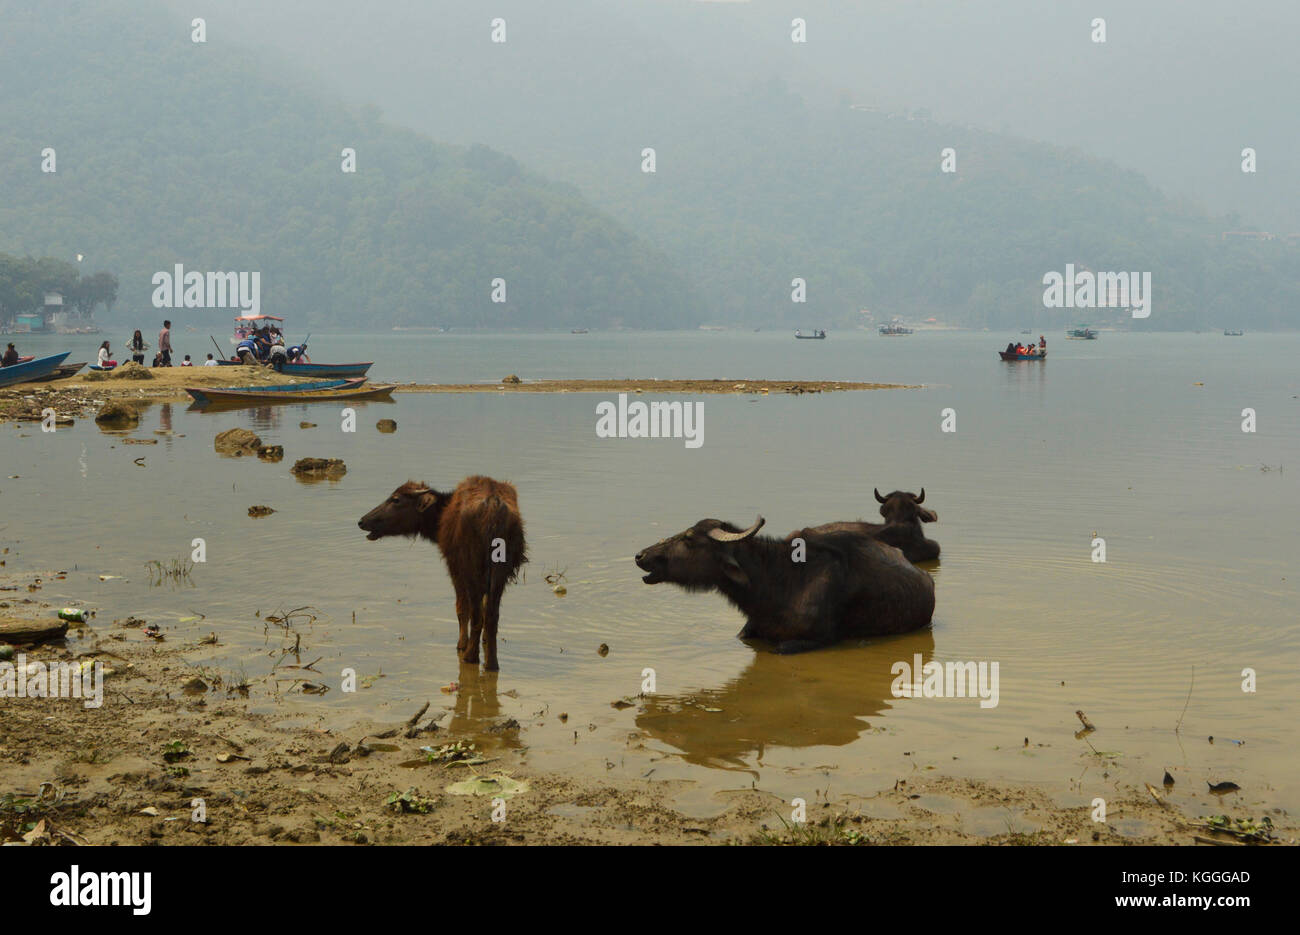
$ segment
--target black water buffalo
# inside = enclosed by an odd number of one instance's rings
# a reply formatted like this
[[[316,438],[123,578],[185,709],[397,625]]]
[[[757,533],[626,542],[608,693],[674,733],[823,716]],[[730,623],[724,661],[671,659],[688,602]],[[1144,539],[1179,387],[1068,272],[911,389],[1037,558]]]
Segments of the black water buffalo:
[[[936,541],[926,538],[921,523],[937,522],[938,514],[921,506],[925,499],[925,491],[923,487],[919,495],[904,491],[895,491],[883,498],[875,488],[874,495],[880,505],[880,513],[886,522],[882,524],[862,521],[835,522],[812,527],[814,532],[860,532],[900,549],[912,563],[939,559],[940,547]]]
[[[687,530],[639,552],[635,558],[647,584],[673,582],[691,591],[717,590],[748,617],[740,637],[771,641],[781,653],[801,652],[849,638],[904,633],[930,625],[935,602],[934,583],[929,574],[911,564],[899,550],[856,530],[804,530],[794,533],[804,541],[802,549],[788,541],[756,534],[766,521],[761,517],[745,531],[716,519],[703,519]]]

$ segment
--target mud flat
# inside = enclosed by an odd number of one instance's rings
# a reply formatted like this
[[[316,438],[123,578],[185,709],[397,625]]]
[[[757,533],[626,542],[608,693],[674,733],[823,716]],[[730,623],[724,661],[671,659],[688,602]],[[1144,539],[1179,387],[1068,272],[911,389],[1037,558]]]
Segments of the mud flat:
[[[494,691],[498,676],[463,667],[458,692],[433,696],[421,710],[396,712],[385,722],[362,722],[282,711],[271,717],[252,712],[248,685],[235,685],[194,662],[204,640],[221,639],[223,622],[208,618],[195,630],[153,629],[141,618],[93,618],[61,639],[13,647],[31,663],[98,661],[106,666],[102,707],[86,707],[83,699],[0,698],[0,842],[123,844],[430,844],[434,843],[611,844],[958,844],[1062,845],[1219,843],[1240,846],[1142,789],[1115,786],[1105,823],[1093,822],[1089,806],[1061,807],[1043,788],[911,774],[889,787],[807,804],[807,823],[790,824],[791,803],[756,788],[722,794],[708,818],[685,813],[674,803],[693,783],[675,780],[622,780],[591,773],[557,773],[531,767],[521,730],[557,721],[564,698],[536,698],[538,713],[519,721],[477,722],[472,732],[453,729],[462,705],[481,691]],[[0,613],[12,618],[51,619],[55,610],[27,588],[37,573],[0,575]],[[281,694],[314,689],[325,677],[304,667]],[[1279,812],[1270,818],[1278,842],[1295,843],[1296,825]],[[1223,803],[1230,817],[1247,817],[1250,805]],[[505,797],[505,821],[494,822],[492,799]],[[444,760],[430,763],[420,747],[444,751]],[[628,750],[654,754],[633,736]],[[191,820],[200,799],[207,821]],[[587,725],[569,722],[577,738]]]
[[[0,389],[0,421],[19,419],[47,407],[55,409],[59,416],[93,414],[104,401],[128,399],[144,402],[165,402],[191,399],[183,387],[198,386],[263,385],[281,383],[308,383],[319,379],[287,376],[262,367],[196,367],[189,368],[145,368],[121,367],[108,373],[86,371],[66,380],[20,384]]]
[[[401,384],[394,392],[435,393],[478,393],[487,392],[542,393],[651,393],[674,394],[760,394],[783,393],[794,394],[887,389],[919,389],[919,385],[842,381],[806,380],[684,379],[583,379],[575,380],[502,381],[490,384]]]
[[[183,387],[309,383],[321,378],[286,376],[264,367],[197,367],[189,368],[144,368],[145,377],[133,380],[123,368],[105,375],[87,370],[73,378],[49,383],[29,383],[0,389],[0,421],[18,418],[46,407],[55,408],[59,415],[85,413],[106,400],[127,398],[148,402],[189,400]],[[807,380],[680,379],[676,380],[638,379],[581,379],[459,384],[429,384],[411,383],[397,386],[396,393],[629,393],[674,394],[795,394],[888,389],[915,389],[919,386],[867,382]],[[370,383],[383,383],[383,379],[371,378]]]

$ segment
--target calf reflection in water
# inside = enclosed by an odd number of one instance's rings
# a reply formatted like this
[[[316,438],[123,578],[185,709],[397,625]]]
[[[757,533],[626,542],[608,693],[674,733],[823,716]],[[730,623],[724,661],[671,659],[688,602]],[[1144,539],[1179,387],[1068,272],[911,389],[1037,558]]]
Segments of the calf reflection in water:
[[[672,582],[692,591],[718,591],[747,616],[747,621],[740,638],[774,642],[778,653],[794,653],[825,646],[848,638],[906,633],[930,625],[935,603],[933,578],[910,563],[899,550],[857,530],[799,530],[788,540],[756,535],[765,522],[761,515],[751,527],[743,530],[717,519],[703,519],[688,529],[638,553],[635,559],[647,584]]]

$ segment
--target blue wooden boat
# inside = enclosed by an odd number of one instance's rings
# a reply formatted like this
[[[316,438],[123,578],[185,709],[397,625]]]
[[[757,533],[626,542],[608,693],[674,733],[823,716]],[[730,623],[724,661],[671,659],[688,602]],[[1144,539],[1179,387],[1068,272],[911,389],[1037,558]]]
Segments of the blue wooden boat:
[[[1034,355],[1022,354],[1017,354],[1013,352],[998,351],[1000,358],[1004,361],[1046,360],[1047,353],[1045,349],[1039,354]]]
[[[42,378],[55,372],[71,351],[35,359],[0,368],[0,387],[24,383]]]
[[[330,377],[343,378],[365,376],[373,362],[344,363],[338,364],[295,362],[286,362],[281,367],[280,372],[286,375]]]
[[[356,385],[363,381],[343,379],[301,383],[222,387],[185,387],[186,391],[196,402],[205,403],[231,398],[267,397],[275,399],[284,398],[291,398],[296,395],[319,393],[323,391],[335,390]]]
[[[197,408],[225,408],[272,403],[294,403],[327,401],[383,399],[389,397],[396,388],[395,384],[369,385],[363,377],[295,384],[278,384],[259,386],[209,388],[205,387],[186,387],[186,391],[193,397]]]

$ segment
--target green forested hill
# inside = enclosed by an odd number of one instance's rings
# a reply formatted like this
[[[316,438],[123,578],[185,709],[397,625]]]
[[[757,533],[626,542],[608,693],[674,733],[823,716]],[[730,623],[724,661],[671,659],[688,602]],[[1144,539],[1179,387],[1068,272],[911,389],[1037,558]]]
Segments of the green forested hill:
[[[1146,177],[1083,152],[908,116],[904,111],[937,92],[935,82],[920,82],[913,97],[898,89],[889,61],[909,55],[924,69],[936,53],[926,31],[945,32],[941,46],[961,45],[961,36],[946,19],[955,4],[885,5],[765,0],[739,4],[636,0],[495,0],[490,14],[473,0],[386,0],[384,16],[361,22],[342,13],[341,0],[211,0],[230,28],[305,67],[327,62],[314,79],[357,101],[372,101],[405,125],[461,142],[478,141],[510,153],[540,172],[571,182],[601,208],[668,255],[701,291],[711,321],[842,327],[862,308],[915,320],[932,315],[966,325],[1048,327],[1109,316],[1080,310],[1043,310],[1041,277],[1070,263],[1097,271],[1150,271],[1155,294],[1151,319],[1128,324],[1153,330],[1233,325],[1255,329],[1300,327],[1300,242],[1222,240],[1222,232],[1257,226],[1251,218],[1219,217],[1166,195],[1161,172]],[[1121,63],[1087,66],[1072,62],[1068,80],[1045,64],[1040,20],[1013,23],[972,10],[957,19],[984,18],[1034,44],[1022,61],[987,60],[973,40],[959,63],[932,62],[934,70],[961,76],[961,96],[1021,84],[1020,97],[1046,101],[1064,82],[1067,101],[1093,95],[1092,119],[1067,106],[1053,119],[1081,122],[1072,138],[1116,140],[1146,106],[1152,125],[1177,127],[1173,143],[1222,168],[1224,189],[1266,181],[1238,171],[1239,149],[1254,139],[1264,98],[1247,102],[1240,136],[1194,118],[1212,102],[1176,101],[1148,70],[1130,74]],[[809,17],[812,38],[806,46],[791,45],[788,24],[794,15]],[[487,40],[489,15],[509,20],[509,44],[494,47]],[[807,305],[790,303],[790,280],[807,279]],[[834,79],[817,77],[815,64],[830,54],[838,61]],[[656,148],[657,173],[638,171],[643,147]],[[957,173],[939,172],[944,147],[957,150]],[[1289,191],[1275,162],[1265,191]],[[855,21],[846,37],[831,34],[839,19]],[[1096,116],[1114,110],[1118,126]]]
[[[116,273],[121,283],[113,317],[134,320],[151,308],[152,275],[182,263],[187,270],[260,271],[263,312],[291,316],[297,328],[411,324],[530,328],[618,323],[654,327],[693,325],[702,317],[697,298],[661,255],[588,204],[568,185],[547,182],[485,146],[445,146],[382,122],[374,109],[349,109],[296,82],[212,29],[205,45],[191,42],[189,20],[146,3],[117,0],[0,0],[0,252],[68,258],[84,253],[87,267]],[[226,324],[225,311],[188,310],[171,315],[179,322]],[[490,302],[491,280],[506,279],[507,303]],[[56,152],[57,173],[41,172],[41,152],[48,146]],[[357,173],[340,171],[344,147],[356,149]]]
[[[626,182],[628,157],[609,154],[583,170],[587,195],[671,255],[707,292],[715,318],[742,321],[759,309],[791,325],[850,324],[861,308],[914,321],[932,316],[974,327],[1054,327],[1076,321],[1121,321],[1138,329],[1197,329],[1229,324],[1271,329],[1300,327],[1300,242],[1223,239],[1223,232],[1243,225],[1169,198],[1141,175],[1080,153],[992,133],[848,106],[815,107],[776,81],[683,114],[680,122],[657,133],[658,172]],[[1095,271],[1150,271],[1154,294],[1151,318],[1134,321],[1113,310],[1044,309],[1042,277],[1049,271],[1063,272],[1067,263]],[[790,303],[790,280],[796,275],[808,280],[807,306]],[[525,157],[555,173],[567,160],[524,151]],[[941,152],[955,149],[956,173],[940,172]]]

